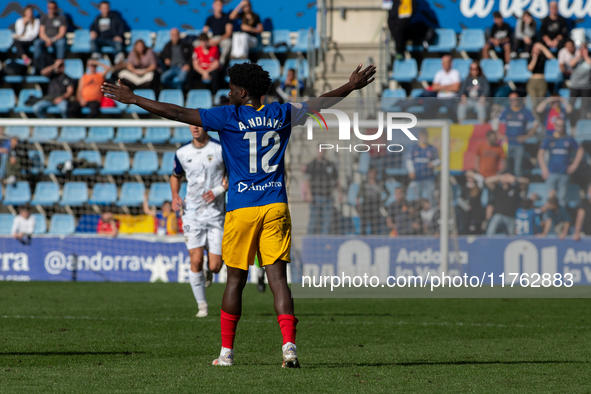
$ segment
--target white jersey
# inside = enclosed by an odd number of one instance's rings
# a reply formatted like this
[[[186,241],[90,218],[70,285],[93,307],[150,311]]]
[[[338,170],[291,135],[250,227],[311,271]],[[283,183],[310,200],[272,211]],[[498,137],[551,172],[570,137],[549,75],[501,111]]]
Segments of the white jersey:
[[[198,148],[191,142],[180,147],[175,154],[173,174],[177,176],[185,175],[188,183],[187,188],[187,193],[183,203],[184,209],[183,222],[186,218],[202,222],[217,219],[223,219],[225,212],[225,192],[218,196],[212,203],[208,204],[203,200],[202,195],[215,187],[222,185],[225,174],[225,167],[220,143],[217,140],[211,139],[203,148]]]

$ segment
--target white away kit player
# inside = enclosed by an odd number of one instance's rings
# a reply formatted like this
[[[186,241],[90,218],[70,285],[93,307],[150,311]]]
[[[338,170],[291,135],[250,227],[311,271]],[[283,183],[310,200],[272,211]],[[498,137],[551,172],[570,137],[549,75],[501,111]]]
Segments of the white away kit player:
[[[225,193],[227,189],[227,183],[225,179],[225,167],[220,143],[212,139],[202,127],[190,126],[193,141],[180,147],[175,154],[173,174],[170,179],[173,200],[172,205],[174,211],[182,210],[183,231],[190,257],[191,265],[189,276],[191,286],[199,308],[197,317],[204,317],[208,315],[208,308],[205,295],[206,279],[204,272],[204,249],[208,250],[208,262],[209,268],[207,281],[211,282],[212,273],[218,273],[222,266],[221,250],[225,215]],[[187,180],[187,193],[183,202],[179,194],[183,174]]]

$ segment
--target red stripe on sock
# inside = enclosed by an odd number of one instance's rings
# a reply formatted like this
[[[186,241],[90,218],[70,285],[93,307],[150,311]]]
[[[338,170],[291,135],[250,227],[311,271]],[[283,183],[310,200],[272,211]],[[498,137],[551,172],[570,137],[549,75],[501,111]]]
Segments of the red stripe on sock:
[[[297,329],[296,331],[296,327],[298,320],[294,315],[281,314],[283,315],[278,315],[277,320],[279,324],[283,339],[283,344],[290,342],[295,344],[296,335]]]
[[[240,318],[240,315],[232,315],[225,312],[221,309],[221,317],[220,319],[221,327],[222,347],[233,349],[233,345],[235,337],[237,324]]]

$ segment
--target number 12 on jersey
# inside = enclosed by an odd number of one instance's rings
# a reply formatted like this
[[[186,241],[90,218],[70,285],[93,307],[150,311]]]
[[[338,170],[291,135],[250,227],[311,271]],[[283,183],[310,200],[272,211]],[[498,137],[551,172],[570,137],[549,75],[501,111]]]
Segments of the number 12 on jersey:
[[[275,131],[269,131],[263,135],[261,142],[261,147],[266,147],[270,145],[272,140],[273,140],[271,149],[264,154],[261,160],[261,166],[264,172],[267,173],[276,172],[278,164],[272,165],[268,164],[278,151],[280,148],[280,135]],[[258,172],[258,155],[257,132],[246,132],[243,138],[249,140],[249,172],[252,174]]]

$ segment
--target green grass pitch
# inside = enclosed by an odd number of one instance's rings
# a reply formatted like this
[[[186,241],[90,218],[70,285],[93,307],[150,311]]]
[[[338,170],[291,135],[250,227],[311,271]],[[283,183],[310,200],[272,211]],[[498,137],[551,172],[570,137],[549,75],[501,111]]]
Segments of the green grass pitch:
[[[208,291],[211,315],[204,319],[194,318],[197,308],[188,284],[44,283],[16,283],[2,282],[0,288],[0,393],[71,392],[191,392],[216,393],[383,392],[391,393],[458,392],[559,392],[564,393],[591,392],[591,319],[589,299],[296,299],[296,313],[299,319],[297,346],[302,369],[286,370],[281,368],[281,338],[269,291],[261,295],[252,284],[245,289],[243,313],[237,332],[234,368],[210,366],[220,349],[219,312],[223,285],[214,284]]]

